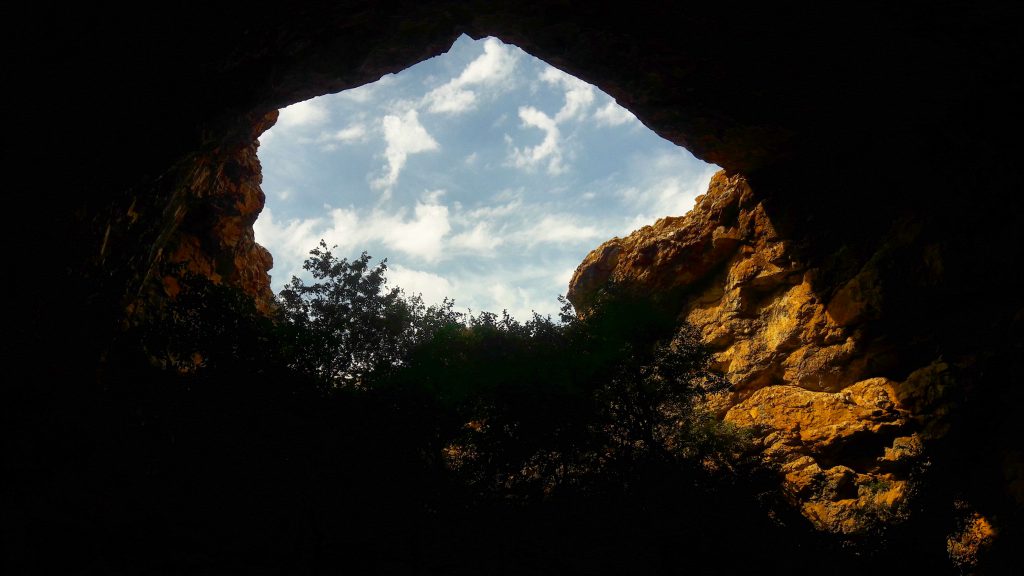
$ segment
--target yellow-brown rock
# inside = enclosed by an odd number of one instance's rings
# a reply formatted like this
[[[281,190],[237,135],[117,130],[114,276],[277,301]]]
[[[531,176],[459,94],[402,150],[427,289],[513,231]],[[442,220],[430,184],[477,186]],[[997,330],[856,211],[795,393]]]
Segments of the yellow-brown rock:
[[[278,114],[275,110],[258,121],[242,144],[216,151],[211,162],[197,162],[188,172],[180,188],[192,199],[188,211],[181,214],[181,223],[169,241],[165,261],[170,264],[182,264],[186,272],[203,276],[216,283],[225,283],[238,288],[252,297],[258,309],[266,313],[270,311],[273,299],[268,272],[273,265],[271,253],[255,242],[253,224],[265,205],[265,195],[261,188],[262,174],[257,152],[259,144],[258,137],[275,123]],[[179,284],[164,277],[165,291],[172,298]]]
[[[951,559],[957,567],[964,571],[969,571],[977,562],[986,549],[992,545],[997,533],[991,522],[986,517],[974,510],[965,502],[957,502],[955,508],[959,514],[957,530],[947,538],[947,550]]]
[[[664,218],[625,237],[613,239],[592,252],[578,268],[570,284],[569,299],[583,311],[597,290],[609,283],[646,295],[684,294],[678,317],[698,328],[705,342],[715,351],[715,365],[730,381],[733,389],[708,399],[707,406],[726,421],[757,430],[765,458],[779,467],[784,488],[800,511],[820,529],[847,534],[865,532],[880,522],[898,522],[904,517],[910,486],[909,472],[926,461],[926,453],[916,429],[941,434],[935,415],[943,410],[936,383],[943,373],[941,364],[923,368],[902,383],[871,373],[871,357],[877,345],[864,338],[865,321],[875,316],[881,305],[875,269],[870,262],[834,291],[822,289],[819,270],[801,263],[793,247],[794,239],[783,237],[766,209],[743,177],[720,172],[713,177],[708,191],[685,217]]]

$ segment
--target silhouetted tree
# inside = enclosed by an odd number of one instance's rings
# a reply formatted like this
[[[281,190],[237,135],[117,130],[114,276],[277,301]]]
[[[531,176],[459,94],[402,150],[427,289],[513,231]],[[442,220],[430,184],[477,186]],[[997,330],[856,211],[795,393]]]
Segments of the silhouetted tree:
[[[584,490],[623,485],[640,468],[656,463],[667,466],[708,461],[726,462],[745,449],[743,436],[700,409],[698,400],[707,393],[724,389],[727,383],[710,370],[711,355],[690,327],[675,328],[675,319],[652,304],[610,291],[580,317],[564,299],[559,322],[537,315],[522,324],[504,312],[501,316],[484,312],[439,331],[413,349],[405,368],[394,375],[390,384],[406,390],[420,390],[450,413],[445,451],[452,469],[480,490],[504,496],[545,497],[562,490]]]
[[[180,373],[193,373],[199,370],[250,373],[268,369],[283,362],[282,345],[272,319],[257,310],[250,296],[235,288],[186,271],[182,265],[169,265],[162,272],[175,278],[180,289],[174,297],[154,300],[142,311],[140,321],[123,339],[135,340],[151,362]]]
[[[318,247],[313,249],[303,266],[316,281],[309,285],[296,276],[280,293],[279,304],[285,320],[286,345],[294,367],[305,374],[319,378],[330,387],[363,387],[368,374],[401,366],[412,346],[440,326],[458,319],[450,299],[439,306],[425,306],[420,295],[407,296],[398,287],[388,289],[385,276],[386,260],[371,268],[369,263],[371,258],[366,252],[353,261],[335,256],[321,239]]]

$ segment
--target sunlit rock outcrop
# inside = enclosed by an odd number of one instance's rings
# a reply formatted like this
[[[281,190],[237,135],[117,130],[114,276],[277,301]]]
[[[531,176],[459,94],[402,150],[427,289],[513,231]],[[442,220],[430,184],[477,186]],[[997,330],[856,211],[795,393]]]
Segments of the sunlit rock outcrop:
[[[802,262],[792,245],[803,240],[782,234],[744,177],[719,172],[689,215],[662,219],[623,238],[615,238],[593,251],[578,268],[570,284],[569,299],[584,310],[597,291],[610,283],[653,298],[679,298],[679,318],[696,326],[715,353],[716,367],[731,381],[732,390],[709,399],[708,406],[727,421],[756,430],[765,458],[779,467],[782,484],[797,508],[820,529],[847,534],[863,533],[882,523],[898,522],[906,516],[915,472],[929,465],[925,441],[943,435],[941,387],[936,385],[943,370],[941,363],[919,369],[902,382],[890,379],[871,362],[881,343],[867,336],[869,319],[879,316],[882,286],[872,276],[878,273],[872,258],[852,277],[836,287],[822,286],[821,271]]]
[[[260,162],[257,156],[258,136],[273,125],[278,116],[276,110],[257,121],[250,135],[234,146],[228,146],[193,164],[181,185],[189,197],[188,209],[181,212],[181,222],[169,241],[164,264],[180,264],[185,272],[203,276],[216,283],[224,283],[239,288],[252,297],[258,309],[268,312],[273,299],[268,272],[273,267],[273,259],[270,253],[255,241],[253,225],[265,204],[265,195],[260,186],[262,179]],[[173,274],[162,277],[165,292],[173,298],[180,284]]]

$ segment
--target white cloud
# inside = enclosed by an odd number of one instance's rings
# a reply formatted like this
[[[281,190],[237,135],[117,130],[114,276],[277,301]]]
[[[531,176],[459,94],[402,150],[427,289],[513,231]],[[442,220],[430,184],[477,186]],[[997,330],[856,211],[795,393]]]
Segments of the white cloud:
[[[475,92],[465,89],[454,83],[456,79],[431,91],[423,98],[429,112],[455,114],[466,112],[474,107],[476,100]]]
[[[440,194],[428,194],[423,202],[418,202],[409,218],[404,212],[390,213],[375,210],[369,213],[361,213],[354,208],[325,208],[326,217],[317,217],[279,222],[270,208],[266,207],[254,225],[257,241],[271,252],[275,259],[273,276],[278,279],[276,286],[286,282],[293,276],[304,276],[302,265],[311,249],[323,238],[330,247],[337,246],[342,254],[360,251],[375,243],[426,263],[435,263],[445,255],[445,239],[451,229],[446,206],[434,202]]]
[[[517,58],[512,49],[494,38],[488,38],[484,44],[484,54],[472,61],[463,71],[458,78],[461,83],[471,85],[505,80],[515,66]]]
[[[319,237],[324,239],[328,246],[336,246],[347,252],[363,247],[367,231],[356,209],[332,208],[326,206],[328,217],[328,224],[320,230]]]
[[[433,190],[425,190],[421,197],[421,202],[428,204],[438,204],[441,198],[447,194],[446,190],[442,189],[437,189]]]
[[[439,145],[420,123],[415,109],[411,109],[401,116],[395,115],[388,115],[383,118],[382,124],[387,145],[385,156],[387,163],[386,173],[381,177],[373,180],[371,184],[374,188],[388,191],[396,183],[400,173],[406,162],[409,155],[439,149]]]
[[[492,196],[488,204],[469,210],[462,212],[457,215],[461,223],[468,225],[484,220],[490,220],[505,217],[523,209],[524,204],[520,192],[505,191],[493,196]]]
[[[387,272],[388,286],[393,287],[400,287],[410,296],[416,294],[422,294],[424,302],[428,305],[439,303],[446,297],[451,297],[454,292],[452,284],[449,280],[434,273],[397,266],[389,266]]]
[[[514,147],[511,153],[511,161],[516,167],[530,169],[545,164],[548,174],[557,175],[566,171],[563,159],[564,153],[559,126],[571,120],[583,118],[587,109],[591,106],[595,98],[594,87],[555,68],[548,66],[539,75],[540,80],[545,83],[565,90],[563,107],[552,117],[531,106],[520,107],[518,111],[522,126],[536,128],[544,132],[544,138],[541,143],[535,146],[522,148]]]
[[[502,309],[507,309],[511,308],[510,312],[515,316],[519,316],[515,310],[522,308],[520,300],[524,300],[524,291],[510,286],[503,282],[489,282],[487,291],[493,303],[501,305]],[[492,305],[489,310],[499,314],[500,310],[497,307]]]
[[[614,101],[609,101],[606,105],[598,109],[593,115],[598,125],[609,126],[618,126],[630,122],[637,121],[636,117],[631,112],[619,105]]]
[[[496,86],[508,83],[517,61],[517,56],[511,47],[506,46],[494,38],[488,38],[484,44],[484,53],[469,63],[459,76],[427,93],[422,100],[429,112],[435,113],[458,114],[474,109],[477,102],[477,92],[470,88],[477,86]]]
[[[362,141],[366,139],[368,135],[365,125],[359,123],[352,124],[342,129],[332,132],[323,132],[317,139],[317,143],[327,143],[331,142],[350,143]]]
[[[552,280],[553,285],[564,291],[568,288],[570,282],[577,268],[573,267],[571,268],[567,268],[553,275]]]
[[[304,219],[294,219],[287,222],[277,222],[271,209],[266,206],[254,224],[255,237],[258,243],[268,249],[274,255],[273,277],[278,279],[277,285],[285,284],[293,276],[302,275],[302,264],[307,256],[309,250],[313,248],[321,237],[317,231],[323,226],[323,221],[318,218]]]
[[[549,66],[539,75],[542,81],[550,85],[563,88],[566,92],[564,97],[565,103],[556,115],[554,119],[557,124],[577,117],[591,105],[595,97],[594,87],[560,70]]]
[[[504,241],[500,232],[493,229],[490,223],[484,222],[479,222],[471,229],[452,236],[450,243],[452,248],[456,250],[473,253],[482,256],[494,256],[496,248],[502,245]]]
[[[537,266],[530,263],[493,269],[484,275],[462,278],[455,284],[455,288],[464,288],[473,287],[472,295],[465,303],[457,300],[457,304],[471,307],[476,312],[485,310],[500,314],[503,308],[520,321],[530,320],[533,311],[557,317],[558,304],[556,298],[558,294],[565,292],[567,284],[552,285],[550,270],[547,266]]]
[[[311,99],[291,105],[280,110],[280,114],[276,126],[283,128],[291,128],[301,126],[309,126],[320,125],[328,121],[329,117],[329,112],[326,103],[321,99]]]
[[[362,249],[373,242],[379,242],[387,248],[426,262],[436,262],[444,256],[444,240],[451,229],[447,207],[428,199],[427,202],[418,202],[408,219],[404,211],[393,213],[375,210],[367,214],[361,214],[354,209],[334,208],[329,211],[330,223],[320,233],[330,245],[336,244],[347,250]]]
[[[379,237],[389,247],[429,262],[440,260],[443,253],[443,237],[447,235],[451,228],[448,218],[448,208],[442,205],[417,203],[413,218],[409,220],[396,219],[385,217],[376,219],[368,224],[370,233]]]
[[[680,164],[681,154],[660,154],[644,160],[640,167],[649,177],[637,185],[619,190],[617,194],[634,216],[614,233],[623,235],[666,216],[678,216],[686,214],[693,208],[696,197],[706,192],[711,178],[718,168],[712,165],[706,165],[702,171],[685,170]]]
[[[335,97],[352,102],[357,103],[364,104],[376,99],[378,92],[382,89],[387,89],[394,83],[396,79],[394,74],[386,74],[378,80],[374,82],[338,93]]]
[[[578,223],[571,215],[545,215],[526,228],[519,231],[516,235],[517,242],[530,247],[544,243],[562,244],[599,239],[607,235],[607,231],[603,231],[597,227]]]
[[[560,131],[555,120],[533,107],[521,107],[518,112],[524,126],[538,128],[544,132],[544,138],[541,143],[535,146],[513,149],[511,160],[516,167],[530,169],[545,163],[549,173],[555,175],[562,173],[565,169],[562,163],[562,150],[560,146]]]

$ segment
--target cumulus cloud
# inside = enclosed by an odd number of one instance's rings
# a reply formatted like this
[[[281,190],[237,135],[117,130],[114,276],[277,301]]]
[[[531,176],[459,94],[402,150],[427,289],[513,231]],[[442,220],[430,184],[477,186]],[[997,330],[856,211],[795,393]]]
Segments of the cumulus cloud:
[[[520,320],[528,320],[534,311],[544,314],[550,314],[556,317],[559,307],[556,297],[566,292],[569,277],[576,266],[567,261],[558,260],[539,263],[532,261],[524,263],[514,263],[489,269],[485,274],[468,277],[459,277],[455,283],[456,288],[474,286],[473,291],[463,290],[472,296],[461,302],[457,300],[457,304],[470,307],[475,311],[485,310],[499,313],[504,309]],[[552,274],[553,267],[564,271],[556,275]]]
[[[617,126],[631,122],[636,121],[636,117],[631,112],[619,105],[614,101],[609,101],[606,105],[598,109],[593,116],[598,125],[609,126]]]
[[[448,218],[448,208],[442,205],[417,203],[413,217],[409,219],[384,217],[369,223],[369,232],[380,237],[386,246],[426,261],[436,261],[443,255],[443,237],[447,235],[451,228]]]
[[[363,141],[367,138],[368,132],[365,126],[360,123],[356,123],[336,131],[330,132],[323,132],[317,139],[317,143],[351,143]]]
[[[453,285],[449,280],[435,273],[398,266],[389,266],[387,273],[388,284],[393,287],[401,287],[408,295],[421,294],[425,303],[430,304],[439,303],[445,298],[453,295]]]
[[[425,262],[436,262],[444,255],[444,238],[451,229],[448,217],[448,207],[439,204],[417,203],[410,216],[404,211],[389,213],[377,210],[367,214],[360,214],[354,209],[334,208],[329,211],[329,226],[320,233],[330,244],[335,244],[347,250],[358,250],[372,243],[379,243],[389,249]]]
[[[504,217],[519,211],[524,208],[524,203],[521,192],[510,192],[506,192],[500,193],[492,198],[489,204],[465,211],[464,216],[468,219],[474,221],[484,219],[491,219]]]
[[[271,210],[266,208],[254,226],[258,242],[275,254],[287,255],[283,260],[275,262],[275,270],[284,270],[289,276],[296,273],[309,250],[322,238],[331,246],[337,245],[342,251],[357,251],[375,243],[381,244],[386,248],[425,262],[438,262],[445,254],[445,239],[451,230],[448,207],[438,202],[441,194],[429,193],[415,205],[410,215],[405,209],[392,212],[377,210],[361,212],[354,208],[337,208],[325,207],[326,216],[278,222]]]
[[[567,267],[551,276],[553,286],[563,291],[567,291],[570,282],[576,270],[576,267]]]
[[[265,207],[253,226],[257,242],[268,249],[274,255],[273,277],[277,279],[277,285],[285,283],[293,276],[299,276],[302,272],[302,265],[310,249],[314,247],[321,237],[320,231],[323,227],[323,222],[320,218],[294,219],[284,222],[278,221],[270,207]]]
[[[540,165],[546,165],[547,172],[553,175],[561,174],[565,170],[562,160],[563,151],[560,145],[560,131],[555,120],[543,112],[531,107],[521,107],[518,112],[523,126],[537,128],[544,132],[544,138],[541,143],[534,146],[513,149],[511,160],[516,167],[530,169]]]
[[[280,110],[280,114],[276,126],[283,128],[290,128],[302,126],[314,126],[323,124],[328,121],[330,116],[328,108],[325,102],[321,99],[311,99],[291,105]]]
[[[470,229],[455,235],[451,238],[450,246],[457,251],[473,253],[482,256],[495,256],[497,248],[504,243],[501,230],[496,230],[489,222],[479,222]]]
[[[621,201],[635,216],[615,233],[626,234],[645,225],[650,224],[662,217],[683,215],[693,208],[696,197],[706,192],[711,178],[718,168],[712,165],[706,165],[701,171],[683,170],[681,162],[682,154],[659,154],[644,161],[640,167],[650,176],[637,185],[622,189],[617,193]]]
[[[395,83],[396,79],[394,74],[386,74],[376,81],[365,85],[338,93],[333,97],[343,100],[356,103],[363,104],[373,101],[378,97],[380,91],[389,89]]]
[[[593,103],[595,96],[594,87],[560,70],[549,66],[540,75],[540,80],[555,87],[560,87],[565,90],[564,104],[554,118],[556,123],[561,123],[578,117]]]
[[[600,239],[607,235],[607,231],[602,231],[599,227],[579,223],[573,216],[564,215],[546,215],[536,221],[530,226],[517,234],[518,242],[531,247],[540,244],[550,243],[555,244],[561,244]]]
[[[553,117],[531,106],[519,107],[518,114],[523,127],[540,129],[544,133],[544,137],[540,144],[520,148],[515,146],[511,153],[511,163],[519,168],[532,169],[538,166],[544,166],[549,174],[556,175],[563,173],[566,168],[563,161],[564,153],[559,126],[571,120],[583,118],[587,109],[591,106],[595,98],[594,87],[555,68],[548,66],[538,75],[541,81],[547,84],[564,90],[564,104]]]
[[[439,149],[439,144],[426,130],[419,121],[417,111],[413,108],[402,115],[388,115],[383,118],[382,123],[386,144],[385,156],[387,163],[385,174],[381,177],[373,180],[371,184],[374,188],[388,191],[397,181],[400,173],[406,162],[409,155]]]
[[[478,99],[477,92],[474,87],[492,86],[506,84],[511,77],[517,61],[517,57],[512,48],[493,38],[488,38],[484,44],[484,53],[472,61],[457,77],[427,93],[423,99],[423,104],[430,113],[458,114],[474,109]]]
[[[271,251],[275,258],[273,272],[277,286],[285,283],[293,276],[305,276],[302,265],[309,252],[322,237],[330,247],[337,246],[340,254],[361,250],[370,242],[377,241],[394,250],[429,262],[437,259],[442,253],[442,239],[449,229],[445,206],[417,205],[414,215],[408,218],[377,213],[362,216],[352,209],[331,209],[327,218],[296,219],[285,222],[277,222],[271,210],[266,209],[254,225],[257,241]],[[437,302],[452,293],[450,282],[435,274],[398,266],[389,268],[388,277],[391,284],[399,286],[412,293],[423,293],[426,302]]]

